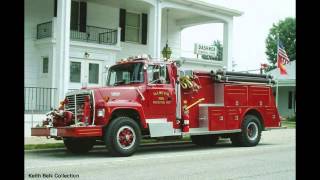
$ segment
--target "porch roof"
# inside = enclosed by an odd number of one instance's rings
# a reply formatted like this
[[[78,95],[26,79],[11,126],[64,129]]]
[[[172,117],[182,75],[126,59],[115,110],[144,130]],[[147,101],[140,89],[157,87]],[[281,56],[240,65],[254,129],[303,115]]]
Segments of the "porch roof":
[[[282,81],[291,80],[295,80],[296,78],[296,60],[292,61],[289,62],[289,63],[285,65],[287,73],[286,75],[281,75],[280,72],[279,68],[274,69],[267,73],[268,74],[269,74],[273,75],[276,80]]]
[[[189,4],[193,6],[196,6],[202,9],[206,9],[207,10],[216,12],[229,16],[239,16],[243,15],[243,12],[233,9],[232,9],[217,5],[201,0],[166,0],[169,1],[185,4]]]
[[[185,5],[199,9],[210,11],[221,14],[231,17],[236,16],[240,16],[244,13],[243,12],[236,10],[217,5],[201,0],[163,0],[163,2],[170,2]],[[152,2],[152,0],[134,0],[136,1],[128,0],[87,0],[88,2],[92,2],[104,4],[115,7],[127,8],[138,11],[143,12],[147,12],[150,6],[151,5],[146,2]]]
[[[277,80],[279,84],[277,85],[282,86],[296,86],[296,60],[292,61],[289,62],[289,63],[285,65],[287,73],[286,75],[281,75],[280,72],[279,68],[277,68],[267,73],[273,75],[275,80]]]

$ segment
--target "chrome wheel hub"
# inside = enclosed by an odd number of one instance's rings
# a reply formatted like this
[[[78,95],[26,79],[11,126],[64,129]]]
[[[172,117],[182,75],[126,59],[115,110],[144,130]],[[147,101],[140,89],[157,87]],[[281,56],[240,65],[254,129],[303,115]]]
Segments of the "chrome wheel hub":
[[[247,135],[248,139],[252,141],[256,140],[256,139],[258,136],[258,125],[254,122],[250,122],[247,126]]]
[[[136,136],[134,131],[132,127],[128,126],[122,126],[117,132],[117,142],[119,146],[123,149],[129,149],[134,145],[136,140]]]

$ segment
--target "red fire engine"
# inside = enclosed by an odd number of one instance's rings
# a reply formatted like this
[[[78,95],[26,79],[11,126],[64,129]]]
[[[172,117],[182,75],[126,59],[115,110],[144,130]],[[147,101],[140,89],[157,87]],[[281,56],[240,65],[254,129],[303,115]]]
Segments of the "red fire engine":
[[[60,103],[60,107],[48,113],[46,118],[40,126],[32,128],[32,136],[45,136],[53,138],[62,138],[67,149],[74,153],[84,153],[90,151],[97,141],[103,141],[112,155],[117,156],[130,156],[136,151],[140,143],[141,138],[151,138],[171,136],[190,136],[193,143],[202,146],[212,146],[218,141],[219,137],[229,137],[235,146],[254,146],[259,143],[262,131],[280,127],[280,120],[272,92],[272,85],[274,81],[270,75],[240,73],[221,70],[208,72],[182,69],[177,61],[153,61],[144,57],[139,57],[122,61],[110,67],[108,71],[107,85],[103,87],[85,88],[67,93],[65,99]]]

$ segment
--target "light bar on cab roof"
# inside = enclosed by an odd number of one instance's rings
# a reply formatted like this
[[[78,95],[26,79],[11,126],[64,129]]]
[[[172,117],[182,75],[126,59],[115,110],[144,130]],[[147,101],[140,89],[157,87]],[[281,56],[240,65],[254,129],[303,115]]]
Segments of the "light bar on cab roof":
[[[131,56],[127,58],[121,59],[118,61],[117,60],[117,64],[128,62],[134,61],[137,60],[145,60],[150,61],[151,57],[150,59],[151,56],[146,54],[141,54],[143,55]]]
[[[143,60],[151,62],[159,62],[163,61],[164,62],[170,62],[168,63],[176,62],[172,59],[165,60],[163,59],[154,59],[149,55],[145,54],[141,54],[143,55],[131,56],[127,58],[120,59],[120,60],[115,63],[118,64],[129,62],[141,60]]]

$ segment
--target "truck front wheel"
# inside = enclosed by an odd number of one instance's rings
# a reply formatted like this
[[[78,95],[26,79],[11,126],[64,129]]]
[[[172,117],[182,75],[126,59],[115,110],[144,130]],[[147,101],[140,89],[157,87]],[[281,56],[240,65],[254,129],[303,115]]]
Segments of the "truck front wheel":
[[[93,148],[95,141],[94,139],[86,138],[63,138],[64,144],[68,151],[69,151],[76,154],[86,153],[90,151]]]
[[[259,120],[256,116],[252,115],[246,115],[242,124],[241,130],[243,130],[239,133],[231,135],[231,140],[233,145],[238,146],[242,146],[247,147],[256,146],[259,142],[261,138],[261,124]]]
[[[129,156],[133,154],[137,149],[140,144],[141,134],[139,125],[132,119],[128,117],[118,117],[112,121],[106,129],[105,134],[104,140],[107,147],[112,156]]]
[[[214,146],[217,142],[219,140],[219,136],[217,135],[198,135],[194,136],[191,136],[192,143],[193,143],[200,146]]]

